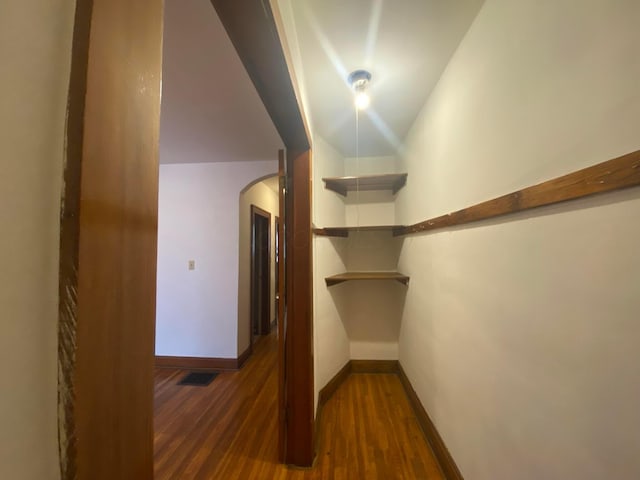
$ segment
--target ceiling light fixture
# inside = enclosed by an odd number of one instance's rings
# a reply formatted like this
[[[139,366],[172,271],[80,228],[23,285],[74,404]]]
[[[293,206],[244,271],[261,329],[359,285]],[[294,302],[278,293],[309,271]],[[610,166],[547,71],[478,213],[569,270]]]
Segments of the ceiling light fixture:
[[[371,75],[368,71],[362,70],[355,70],[348,76],[348,81],[354,92],[354,102],[357,109],[362,110],[366,109],[370,102],[370,98],[367,92],[367,88],[368,84],[371,79]]]

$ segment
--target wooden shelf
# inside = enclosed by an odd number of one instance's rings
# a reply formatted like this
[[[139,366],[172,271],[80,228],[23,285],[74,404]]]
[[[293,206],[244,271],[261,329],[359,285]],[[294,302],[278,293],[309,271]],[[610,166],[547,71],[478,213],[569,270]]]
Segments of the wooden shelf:
[[[406,183],[407,173],[400,174],[388,174],[357,176],[333,177],[323,178],[326,188],[335,192],[346,197],[348,191],[372,191],[391,190],[393,194],[397,193]]]
[[[319,236],[340,237],[348,237],[350,232],[388,231],[395,235],[398,235],[406,229],[406,226],[400,225],[379,225],[381,226],[335,227],[313,228],[313,233]]]
[[[324,279],[328,287],[347,281],[360,280],[395,280],[405,285],[407,285],[409,281],[409,277],[397,272],[347,272],[345,273],[331,276]]]

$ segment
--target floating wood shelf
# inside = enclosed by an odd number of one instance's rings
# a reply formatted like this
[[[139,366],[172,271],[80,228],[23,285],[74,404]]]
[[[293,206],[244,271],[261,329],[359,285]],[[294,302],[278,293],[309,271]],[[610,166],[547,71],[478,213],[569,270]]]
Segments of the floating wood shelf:
[[[345,273],[331,276],[324,279],[328,287],[347,281],[358,280],[395,280],[407,286],[410,277],[396,272],[347,272]]]
[[[397,193],[406,183],[407,173],[400,174],[388,174],[357,176],[333,177],[323,178],[326,188],[335,192],[346,197],[348,191],[372,191],[391,190],[393,194]]]
[[[447,214],[395,230],[394,235],[406,235],[436,230],[475,222],[589,196],[634,187],[640,186],[640,150],[627,154],[535,185]]]
[[[382,231],[387,231],[392,233],[396,236],[401,234],[406,227],[402,225],[383,225],[379,226],[335,227],[314,228],[313,233],[319,236],[340,237],[348,237],[350,232],[359,232]]]

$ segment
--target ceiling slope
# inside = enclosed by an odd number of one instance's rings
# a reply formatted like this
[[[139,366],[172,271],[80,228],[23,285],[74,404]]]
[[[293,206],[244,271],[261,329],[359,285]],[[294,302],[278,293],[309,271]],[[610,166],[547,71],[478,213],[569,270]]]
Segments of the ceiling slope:
[[[356,118],[351,92],[346,81],[348,74],[355,69],[367,69],[373,76],[370,85],[371,107],[359,116],[359,155],[364,156],[394,155],[401,147],[402,141],[461,40],[481,7],[484,0],[290,0],[294,11],[297,37],[302,58],[303,74],[314,129],[345,156],[355,156],[356,150],[355,134]]]

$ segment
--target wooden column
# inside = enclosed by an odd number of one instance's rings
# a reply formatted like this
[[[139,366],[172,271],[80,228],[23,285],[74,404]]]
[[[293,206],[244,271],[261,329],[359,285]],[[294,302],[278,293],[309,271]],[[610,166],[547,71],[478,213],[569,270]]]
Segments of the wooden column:
[[[67,188],[63,207],[77,203],[79,215],[72,208],[67,211],[77,223],[77,250],[63,249],[60,256],[77,255],[77,284],[66,285],[75,293],[76,341],[75,368],[71,375],[75,400],[72,410],[76,442],[74,467],[66,470],[71,475],[75,469],[79,480],[145,480],[153,478],[153,377],[155,314],[158,164],[163,2],[159,0],[79,0],[77,9],[92,3],[92,11],[87,18],[76,17],[76,21],[90,22],[89,44],[84,49],[86,57],[86,95],[70,94],[70,102],[84,102],[84,120],[81,130],[81,154],[69,159],[68,168],[80,173],[75,192]],[[75,30],[86,30],[89,25],[76,23]],[[70,111],[78,111],[77,105],[71,104]]]
[[[313,290],[312,275],[311,210],[311,150],[306,150],[301,152],[287,151],[287,176],[290,182],[286,197],[286,306],[285,385],[287,402],[286,411],[286,463],[302,466],[312,466],[314,455],[314,391],[312,307]]]

